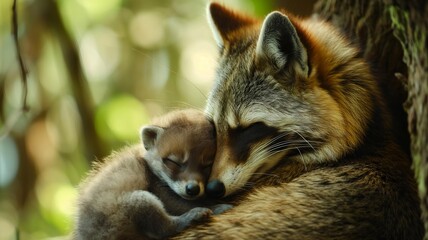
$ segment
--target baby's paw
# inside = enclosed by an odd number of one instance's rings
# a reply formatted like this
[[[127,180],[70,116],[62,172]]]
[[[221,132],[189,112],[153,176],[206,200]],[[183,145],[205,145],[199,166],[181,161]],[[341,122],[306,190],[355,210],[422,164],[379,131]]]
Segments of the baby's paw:
[[[228,204],[218,204],[213,206],[212,205],[211,209],[214,215],[220,214],[234,207],[232,206],[234,205]]]
[[[196,207],[176,218],[177,230],[177,232],[179,232],[191,225],[193,223],[200,222],[204,220],[206,220],[213,214],[212,210],[208,208]]]
[[[211,209],[207,208],[199,207],[197,207],[190,210],[185,214],[187,219],[191,220],[192,221],[201,221],[206,219],[213,214],[213,211]]]

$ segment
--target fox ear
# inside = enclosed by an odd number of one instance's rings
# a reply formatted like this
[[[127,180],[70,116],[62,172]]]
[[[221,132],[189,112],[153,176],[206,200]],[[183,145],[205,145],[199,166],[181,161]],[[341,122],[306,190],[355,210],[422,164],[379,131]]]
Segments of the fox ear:
[[[251,18],[233,11],[216,2],[213,2],[208,5],[207,12],[208,22],[210,26],[217,44],[220,48],[224,47],[225,43],[229,41],[231,33],[243,27],[251,25],[257,21],[255,19]]]
[[[157,140],[164,131],[164,129],[160,127],[156,126],[154,126],[148,125],[150,126],[146,126],[141,129],[141,138],[144,146],[147,151],[151,150],[155,145],[156,140]]]
[[[305,74],[306,77],[308,73],[307,53],[305,48],[300,40],[295,28],[287,16],[277,11],[276,11],[269,14],[265,19],[262,26],[256,48],[256,63],[258,66],[265,67],[277,73],[284,69],[287,63],[298,63],[294,67],[297,73]]]

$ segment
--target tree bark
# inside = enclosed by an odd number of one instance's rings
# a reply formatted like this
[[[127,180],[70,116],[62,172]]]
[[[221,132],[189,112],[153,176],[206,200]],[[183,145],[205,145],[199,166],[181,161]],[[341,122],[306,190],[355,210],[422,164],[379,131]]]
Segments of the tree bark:
[[[428,184],[428,90],[427,34],[428,26],[426,16],[428,16],[428,5],[426,1],[390,0],[382,0],[366,1],[362,0],[346,1],[327,0],[318,2],[315,6],[315,11],[320,17],[329,21],[344,30],[347,35],[363,48],[362,54],[371,64],[386,98],[389,109],[394,118],[394,127],[396,131],[396,135],[404,149],[411,155],[416,178],[418,182],[422,213],[422,218],[424,222],[426,233],[424,239],[428,239],[428,205],[426,188]]]

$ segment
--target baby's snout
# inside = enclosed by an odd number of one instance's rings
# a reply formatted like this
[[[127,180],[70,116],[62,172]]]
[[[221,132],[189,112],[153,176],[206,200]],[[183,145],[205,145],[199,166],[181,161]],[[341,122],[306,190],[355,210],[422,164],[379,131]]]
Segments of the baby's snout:
[[[186,194],[190,196],[194,196],[192,197],[199,195],[200,192],[200,188],[198,184],[193,182],[192,183],[188,183],[186,186]]]
[[[192,199],[197,198],[203,195],[204,193],[204,184],[201,182],[193,181],[189,181],[185,186],[185,192],[187,196],[187,197]]]

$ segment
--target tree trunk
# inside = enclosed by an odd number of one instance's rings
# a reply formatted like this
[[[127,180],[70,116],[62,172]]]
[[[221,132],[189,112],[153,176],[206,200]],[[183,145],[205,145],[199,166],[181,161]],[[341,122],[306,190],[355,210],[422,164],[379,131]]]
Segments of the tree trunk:
[[[404,149],[409,150],[413,161],[413,167],[418,183],[421,201],[422,217],[426,229],[425,239],[428,239],[428,205],[426,188],[428,184],[428,111],[427,107],[428,101],[428,81],[427,34],[428,26],[426,16],[428,16],[428,5],[426,1],[390,0],[378,0],[370,1],[360,0],[348,1],[328,0],[318,2],[315,7],[315,11],[320,17],[331,21],[346,32],[349,37],[362,47],[364,57],[372,64],[373,70],[378,79],[387,99],[388,106],[395,119],[394,125],[397,137]]]

